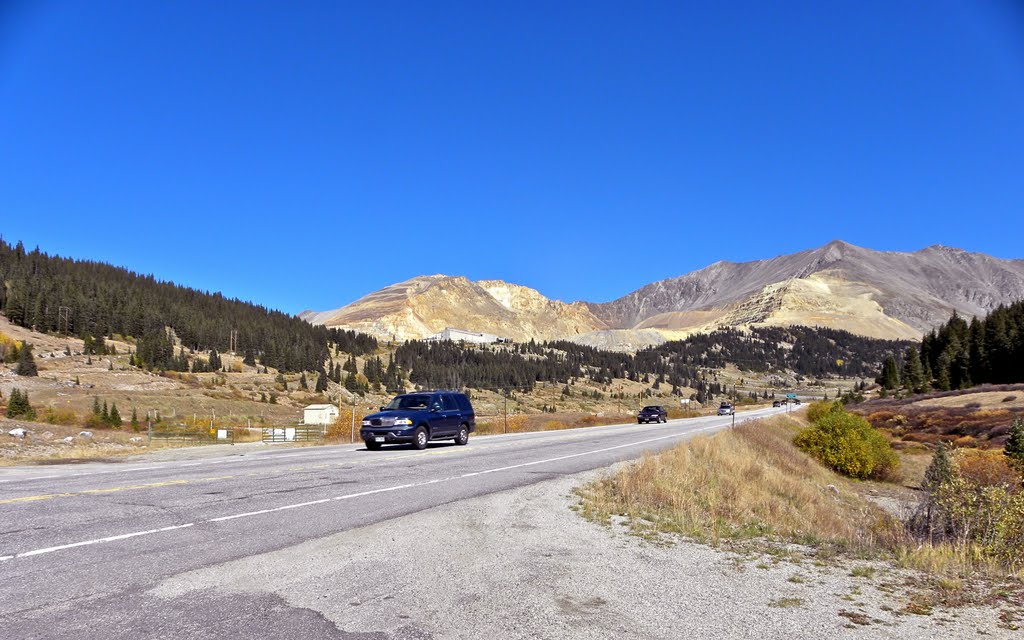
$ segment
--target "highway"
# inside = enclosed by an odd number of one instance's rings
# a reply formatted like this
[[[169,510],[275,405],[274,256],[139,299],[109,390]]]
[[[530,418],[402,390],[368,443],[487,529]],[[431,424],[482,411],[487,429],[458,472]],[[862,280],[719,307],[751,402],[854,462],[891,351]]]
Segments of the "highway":
[[[252,602],[224,604],[218,593],[189,603],[156,599],[149,592],[170,577],[236,560],[268,553],[458,501],[525,486],[548,479],[604,467],[673,445],[686,438],[727,428],[733,421],[729,416],[676,420],[660,425],[625,425],[471,438],[468,447],[436,442],[423,451],[396,447],[370,452],[360,445],[249,449],[243,454],[165,462],[122,462],[0,468],[0,636],[7,638],[121,638],[245,637],[252,633],[282,637],[324,637],[323,620],[267,615],[277,604]],[[737,414],[735,423],[786,412],[782,409],[763,409]],[[329,637],[372,637],[339,633]]]

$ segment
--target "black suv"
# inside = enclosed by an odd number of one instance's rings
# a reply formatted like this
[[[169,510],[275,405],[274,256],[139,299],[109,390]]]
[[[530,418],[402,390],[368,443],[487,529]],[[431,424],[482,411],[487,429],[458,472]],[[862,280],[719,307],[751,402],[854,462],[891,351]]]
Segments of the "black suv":
[[[638,424],[653,422],[661,423],[662,422],[667,422],[667,411],[664,406],[646,406],[638,413],[637,418]]]
[[[379,449],[383,444],[410,443],[417,449],[424,449],[431,440],[454,440],[455,444],[466,445],[470,435],[475,429],[475,414],[467,395],[452,391],[425,391],[397,396],[379,412],[362,418],[360,435],[369,450]]]

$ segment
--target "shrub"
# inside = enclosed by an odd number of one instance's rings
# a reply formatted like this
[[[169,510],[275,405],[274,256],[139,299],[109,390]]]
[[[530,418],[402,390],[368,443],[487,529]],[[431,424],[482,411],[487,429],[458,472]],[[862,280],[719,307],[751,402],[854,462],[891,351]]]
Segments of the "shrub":
[[[1009,459],[998,451],[972,450],[965,449],[956,451],[955,462],[960,475],[971,484],[979,486],[1000,486],[1017,488],[1020,484],[1020,476],[1010,463]]]
[[[56,425],[72,425],[78,423],[78,416],[72,409],[57,409],[52,407],[48,407],[44,415],[45,422]]]
[[[837,404],[837,403],[826,401],[817,401],[810,404],[807,410],[807,417],[812,423],[816,423],[821,418],[832,410]]]
[[[1005,397],[1002,399],[1002,402],[1012,402],[1016,400],[1018,396],[1014,395],[1010,395]]]
[[[820,413],[812,426],[800,432],[794,440],[795,444],[833,470],[848,476],[862,479],[869,478],[886,479],[898,465],[898,458],[885,436],[874,428],[863,418],[845,411],[840,404],[835,404],[825,413]]]

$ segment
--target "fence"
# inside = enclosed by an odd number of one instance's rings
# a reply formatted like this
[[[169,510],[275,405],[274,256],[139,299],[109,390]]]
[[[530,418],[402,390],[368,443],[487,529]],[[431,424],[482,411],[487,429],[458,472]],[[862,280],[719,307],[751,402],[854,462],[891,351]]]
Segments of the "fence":
[[[267,443],[304,442],[318,441],[324,439],[325,435],[325,427],[321,426],[296,426],[294,427],[264,427],[262,430],[262,442]]]
[[[162,444],[185,444],[194,445],[217,444],[235,444],[235,429],[229,428],[218,428],[213,430],[207,429],[197,430],[183,429],[160,431],[150,431],[148,435],[150,444],[158,446]]]

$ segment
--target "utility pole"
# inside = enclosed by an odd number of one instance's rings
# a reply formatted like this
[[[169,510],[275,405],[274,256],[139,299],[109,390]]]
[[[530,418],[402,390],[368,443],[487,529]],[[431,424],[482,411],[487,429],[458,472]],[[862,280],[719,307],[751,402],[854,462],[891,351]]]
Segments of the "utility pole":
[[[504,433],[507,433],[508,421],[508,412],[507,407],[508,393],[507,389],[504,395]]]
[[[354,443],[355,441],[354,437],[355,429],[355,417],[357,402],[353,394],[353,405],[351,419],[351,442]]]
[[[61,326],[63,323],[64,331],[64,336],[67,337],[69,333],[70,314],[72,309],[68,306],[58,306],[58,334],[60,331]]]

